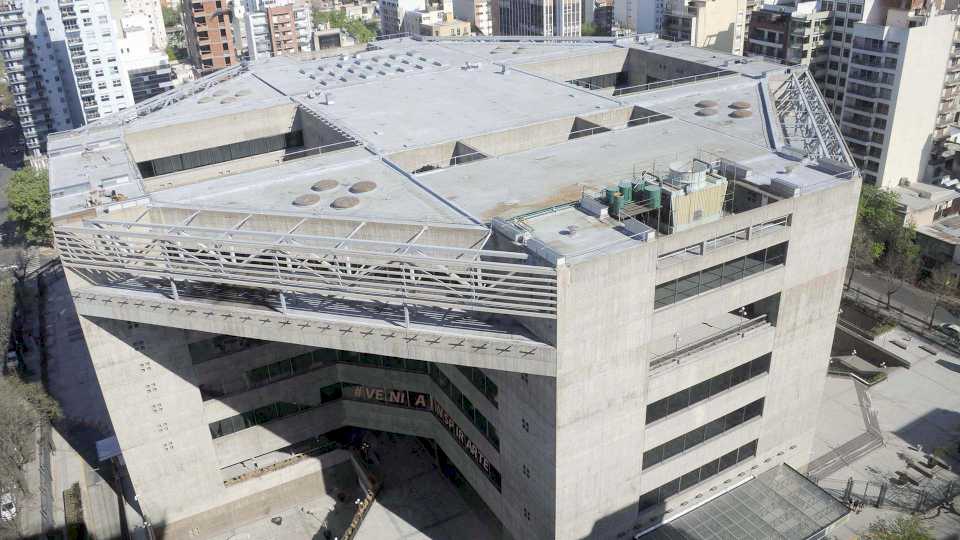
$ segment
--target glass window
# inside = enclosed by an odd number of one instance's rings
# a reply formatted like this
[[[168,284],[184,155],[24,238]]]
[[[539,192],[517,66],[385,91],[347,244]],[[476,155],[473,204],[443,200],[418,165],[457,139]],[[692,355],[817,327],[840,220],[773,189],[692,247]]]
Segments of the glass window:
[[[668,408],[668,414],[681,410],[689,405],[689,393],[687,390],[683,390],[674,394],[669,397]]]
[[[705,428],[704,440],[708,440],[724,432],[725,427],[725,423],[724,418],[720,418],[715,420],[706,425]]]
[[[247,377],[251,386],[257,386],[265,384],[269,381],[269,371],[267,365],[247,371]]]
[[[675,494],[679,491],[679,485],[681,479],[677,478],[663,485],[659,489],[659,493],[661,501],[666,499],[671,496]]]
[[[488,399],[496,406],[497,404],[498,391],[498,387],[489,377],[486,381],[485,389],[485,393]]]
[[[387,369],[403,370],[403,359],[390,356],[381,356],[382,363],[382,367]]]
[[[663,445],[651,449],[643,454],[643,462],[642,466],[646,469],[655,465],[662,461],[662,455]]]
[[[705,427],[699,427],[687,433],[684,437],[684,449],[685,451],[697,445],[702,443],[704,440]]]
[[[327,358],[331,356],[341,362],[348,363],[359,363],[359,353],[352,351],[336,351],[328,349],[319,349],[317,352]],[[328,355],[328,353],[333,353],[333,355]]]
[[[730,387],[730,379],[731,375],[730,372],[726,372],[714,377],[710,381],[710,394],[715,395],[725,390]]]
[[[639,511],[643,511],[653,507],[659,504],[659,489],[647,493],[641,496],[639,500]]]
[[[277,416],[276,404],[272,404],[255,409],[254,413],[254,421],[255,425],[263,424],[276,418]]]
[[[681,477],[680,484],[680,490],[682,491],[687,489],[699,483],[700,479],[700,473],[699,468],[686,474]]]
[[[787,252],[787,243],[782,243],[775,246],[772,246],[766,250],[766,268],[784,264]]]
[[[709,380],[700,383],[692,387],[690,391],[690,401],[689,399],[691,405],[705,399],[709,396],[710,384]]]
[[[728,284],[741,279],[745,259],[741,258],[724,263],[722,273],[722,278],[723,284]]]
[[[298,374],[303,373],[311,369],[313,362],[313,358],[311,353],[306,353],[293,358],[291,362],[292,364],[292,369],[293,373]]]
[[[334,384],[321,388],[320,395],[321,393],[321,403],[326,403],[338,399],[342,398],[342,393],[340,384]]]
[[[380,355],[370,354],[359,354],[359,364],[374,367],[380,367],[381,363]]]
[[[671,281],[657,286],[655,290],[655,308],[670,305],[676,301],[676,281]]]
[[[663,399],[647,405],[646,423],[651,423],[668,415],[667,399]]]
[[[744,409],[740,408],[727,414],[724,418],[725,430],[729,430],[743,423],[744,419]]]
[[[466,396],[461,394],[461,410],[471,422],[476,423],[474,417],[474,407],[471,402]]]
[[[764,251],[758,251],[748,255],[745,260],[744,273],[744,277],[750,276],[763,270],[764,266]]]
[[[738,461],[742,461],[754,456],[755,456],[756,452],[757,444],[757,440],[753,440],[740,448],[738,451]]]
[[[736,385],[746,381],[750,378],[750,372],[751,370],[750,363],[746,363],[733,369],[731,379],[731,385]]]
[[[500,448],[500,441],[498,433],[493,423],[488,423],[487,430],[487,438],[498,452]]]
[[[736,449],[720,457],[719,462],[719,470],[722,471],[727,469],[731,467],[737,463],[737,459],[738,449]]]
[[[405,365],[406,369],[412,371],[419,373],[427,373],[428,369],[428,364],[423,361],[411,359],[405,359]]]
[[[662,455],[662,459],[666,460],[681,453],[684,448],[684,437],[681,436],[670,441],[662,445],[663,449]]]
[[[700,468],[700,477],[701,481],[705,480],[719,472],[719,460],[715,459]]]
[[[720,286],[722,282],[722,264],[703,270],[701,277],[701,291],[704,292],[714,289]]]
[[[291,376],[292,372],[291,361],[288,359],[271,364],[269,367],[269,372],[271,380],[276,380],[285,378]]]
[[[474,415],[474,422],[479,431],[486,436],[487,430],[488,422],[484,415],[478,410],[475,410]]]
[[[745,409],[745,419],[750,419],[762,415],[764,403],[764,399],[762,398],[747,405]]]
[[[678,301],[695,296],[699,293],[699,273],[695,273],[684,277],[679,280],[677,286],[677,295],[676,300]]]
[[[277,405],[277,417],[280,418],[298,413],[300,409],[298,405],[293,403],[279,402]]]
[[[754,377],[769,371],[770,363],[771,358],[769,353],[756,359],[751,362],[751,377]]]

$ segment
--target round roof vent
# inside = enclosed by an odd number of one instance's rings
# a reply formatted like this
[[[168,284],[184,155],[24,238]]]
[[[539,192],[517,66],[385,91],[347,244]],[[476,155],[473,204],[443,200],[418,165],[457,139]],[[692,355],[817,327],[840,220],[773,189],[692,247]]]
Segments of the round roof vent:
[[[315,194],[304,194],[295,198],[292,203],[295,206],[302,207],[311,206],[317,204],[320,200],[320,196]]]
[[[339,184],[336,180],[332,179],[324,179],[314,183],[311,187],[312,190],[319,192],[328,191],[337,188]]]
[[[752,111],[748,110],[737,110],[728,115],[733,118],[747,118],[752,116]]]
[[[717,109],[713,108],[705,108],[698,110],[695,114],[698,116],[712,116],[717,114]]]
[[[375,190],[377,188],[377,184],[372,181],[360,181],[355,183],[350,187],[349,191],[356,194],[365,193]]]
[[[718,102],[713,100],[701,100],[694,105],[700,108],[714,108],[718,106]]]
[[[749,102],[741,101],[735,101],[729,105],[730,108],[740,110],[744,110],[749,109],[753,106]]]
[[[227,96],[220,100],[220,104],[225,104],[237,101],[237,98],[233,96]]]
[[[357,206],[360,202],[359,198],[352,196],[344,196],[336,199],[331,203],[331,207],[335,209],[348,209]]]

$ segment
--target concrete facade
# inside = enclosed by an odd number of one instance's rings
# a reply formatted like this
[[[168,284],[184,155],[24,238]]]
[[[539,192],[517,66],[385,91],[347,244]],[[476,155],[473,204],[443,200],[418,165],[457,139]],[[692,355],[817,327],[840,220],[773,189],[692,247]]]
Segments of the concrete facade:
[[[861,182],[845,155],[795,157],[775,134],[783,122],[768,91],[791,73],[775,63],[731,63],[732,56],[659,42],[407,39],[382,41],[382,49],[316,61],[274,58],[199,81],[167,105],[117,126],[57,135],[50,167],[57,240],[84,333],[130,478],[145,517],[172,530],[291,480],[291,473],[269,472],[252,481],[234,481],[237,467],[266,468],[277,451],[347,426],[409,434],[431,440],[497,518],[506,538],[615,538],[635,535],[752,476],[785,463],[802,470],[810,456]],[[88,136],[104,141],[98,152],[125,151],[130,182],[118,184],[121,195],[92,206],[69,172]],[[356,106],[369,92],[396,97],[393,106],[371,111]],[[190,125],[234,125],[228,138],[211,142]],[[84,180],[95,192],[119,171],[96,168]],[[465,114],[459,124],[431,123],[454,107]],[[125,239],[122,246],[96,242],[104,228]],[[391,78],[368,75],[400,65]],[[424,103],[422,87],[437,98]],[[674,78],[668,89],[651,84]]]

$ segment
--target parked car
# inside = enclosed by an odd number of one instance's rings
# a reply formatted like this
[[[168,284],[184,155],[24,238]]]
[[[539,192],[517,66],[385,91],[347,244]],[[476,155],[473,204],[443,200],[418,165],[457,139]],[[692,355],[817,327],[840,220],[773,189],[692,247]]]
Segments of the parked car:
[[[0,521],[10,522],[16,517],[17,510],[12,493],[8,492],[0,495]]]
[[[955,340],[960,340],[960,326],[955,324],[943,323],[937,327],[938,331]]]

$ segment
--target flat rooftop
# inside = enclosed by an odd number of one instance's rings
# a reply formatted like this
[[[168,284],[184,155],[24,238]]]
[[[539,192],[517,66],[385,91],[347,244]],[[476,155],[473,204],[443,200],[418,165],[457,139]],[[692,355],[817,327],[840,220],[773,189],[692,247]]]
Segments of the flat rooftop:
[[[826,188],[856,174],[851,163],[824,167],[783,144],[785,124],[774,104],[773,90],[792,74],[785,66],[665,42],[647,35],[632,39],[548,40],[532,38],[442,39],[398,39],[376,42],[363,52],[319,58],[276,57],[223,70],[80,129],[51,136],[49,144],[53,217],[59,223],[95,216],[136,221],[140,206],[153,224],[179,225],[184,215],[148,210],[159,207],[310,218],[350,219],[488,228],[494,219],[509,219],[555,206],[575,203],[584,191],[596,191],[647,172],[664,175],[672,164],[698,159],[714,164],[725,161],[750,172],[737,178],[762,190],[774,181],[785,182],[801,193]],[[596,219],[571,206],[551,216],[528,221],[533,236],[563,256],[605,245],[620,245],[626,237],[615,223]],[[289,220],[278,218],[275,233],[284,234]],[[285,137],[287,148],[266,147]],[[574,224],[582,234],[562,236]],[[319,181],[334,182],[322,190],[315,187]],[[243,158],[228,158],[242,148]],[[373,188],[357,192],[357,183]]]

